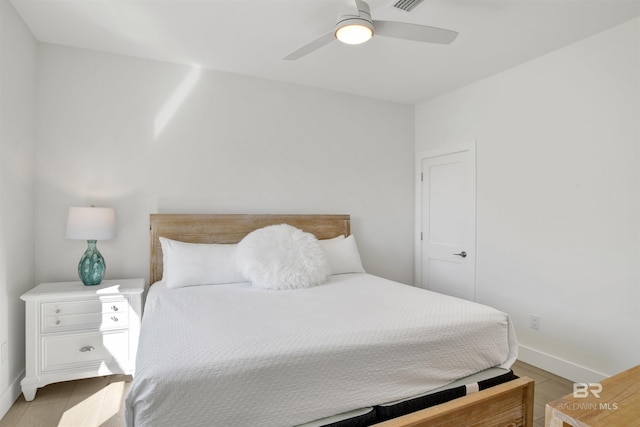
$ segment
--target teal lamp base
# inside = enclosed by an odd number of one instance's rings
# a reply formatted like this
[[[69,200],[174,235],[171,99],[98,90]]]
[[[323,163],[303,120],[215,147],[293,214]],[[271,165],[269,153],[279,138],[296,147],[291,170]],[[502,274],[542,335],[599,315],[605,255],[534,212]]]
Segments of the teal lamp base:
[[[88,247],[82,257],[78,266],[78,274],[83,284],[87,286],[98,285],[100,284],[104,275],[106,268],[105,260],[96,247],[96,240],[87,240]]]

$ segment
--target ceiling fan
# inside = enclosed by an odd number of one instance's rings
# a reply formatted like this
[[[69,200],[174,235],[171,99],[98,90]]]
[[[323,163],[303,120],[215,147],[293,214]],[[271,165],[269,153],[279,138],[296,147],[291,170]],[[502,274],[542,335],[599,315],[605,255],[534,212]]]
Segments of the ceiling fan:
[[[355,14],[339,14],[334,30],[325,34],[296,50],[283,59],[288,60],[294,60],[310,53],[337,39],[343,43],[352,44],[360,44],[366,42],[375,34],[389,37],[429,43],[448,44],[454,41],[458,34],[456,31],[421,25],[390,21],[379,21],[371,19],[370,8],[364,0],[355,0],[357,10]]]

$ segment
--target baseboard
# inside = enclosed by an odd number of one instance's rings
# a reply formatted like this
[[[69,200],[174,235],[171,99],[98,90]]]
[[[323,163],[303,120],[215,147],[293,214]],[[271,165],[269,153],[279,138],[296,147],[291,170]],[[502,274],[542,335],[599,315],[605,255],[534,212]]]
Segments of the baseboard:
[[[25,373],[23,370],[8,386],[0,395],[0,419],[2,419],[12,406],[20,395],[21,391],[20,381],[24,377]]]
[[[608,375],[592,370],[576,364],[528,347],[527,346],[519,345],[518,359],[524,362],[537,367],[574,382],[585,383],[596,383],[608,377]]]

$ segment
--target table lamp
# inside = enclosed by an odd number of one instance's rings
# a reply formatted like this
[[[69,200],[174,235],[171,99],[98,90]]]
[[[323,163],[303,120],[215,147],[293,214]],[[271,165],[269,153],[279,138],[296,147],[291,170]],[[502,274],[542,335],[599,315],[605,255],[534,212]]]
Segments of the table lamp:
[[[113,208],[103,208],[92,206],[90,207],[70,207],[68,215],[65,238],[70,239],[87,240],[88,246],[81,259],[78,266],[78,274],[84,285],[90,286],[100,284],[104,275],[106,267],[105,260],[96,247],[97,240],[107,240],[115,238],[116,234],[115,219],[115,213]]]

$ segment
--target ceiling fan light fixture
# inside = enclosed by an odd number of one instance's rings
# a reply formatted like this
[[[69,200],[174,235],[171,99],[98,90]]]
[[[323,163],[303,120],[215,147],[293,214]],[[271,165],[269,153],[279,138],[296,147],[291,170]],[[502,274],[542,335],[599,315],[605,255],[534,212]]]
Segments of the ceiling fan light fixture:
[[[299,48],[284,58],[286,60],[295,60],[316,50],[332,42],[336,39],[347,44],[361,44],[372,38],[374,33],[381,36],[427,43],[450,44],[456,39],[458,32],[440,28],[403,22],[372,20],[369,5],[363,0],[355,0],[356,13],[339,14],[333,30],[326,33]],[[414,6],[424,0],[398,0],[398,2],[413,2]]]
[[[350,20],[341,22],[339,26],[337,26],[335,33],[335,37],[340,41],[346,44],[356,45],[364,43],[373,37],[373,26],[367,21],[359,19]],[[356,22],[349,22],[354,21]]]

